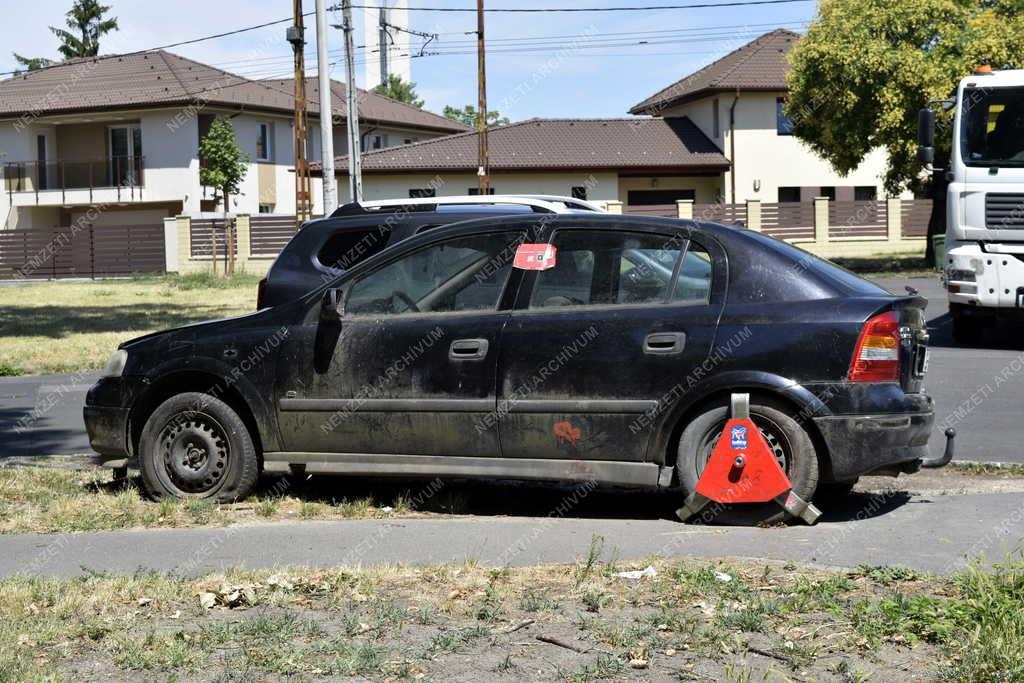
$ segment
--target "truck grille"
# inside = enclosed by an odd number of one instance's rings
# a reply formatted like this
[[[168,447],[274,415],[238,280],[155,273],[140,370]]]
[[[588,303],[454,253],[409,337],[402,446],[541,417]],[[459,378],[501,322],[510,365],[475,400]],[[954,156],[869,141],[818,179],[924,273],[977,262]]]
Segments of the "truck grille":
[[[985,211],[986,217],[986,228],[991,229],[1024,229],[1024,194],[1016,193],[987,193]]]

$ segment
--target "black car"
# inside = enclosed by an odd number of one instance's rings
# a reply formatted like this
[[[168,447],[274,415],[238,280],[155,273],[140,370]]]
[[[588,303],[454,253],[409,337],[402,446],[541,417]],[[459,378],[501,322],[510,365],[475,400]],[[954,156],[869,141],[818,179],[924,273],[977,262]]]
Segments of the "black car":
[[[897,474],[943,463],[924,460],[934,412],[922,383],[928,360],[923,298],[894,295],[802,250],[752,231],[706,223],[603,214],[581,215],[528,214],[464,222],[430,230],[385,249],[295,300],[257,313],[155,333],[123,344],[87,398],[84,415],[93,448],[109,460],[137,458],[150,496],[201,496],[229,502],[248,494],[261,471],[378,475],[471,476],[536,480],[593,480],[600,483],[693,490],[727,419],[731,393],[749,392],[751,415],[800,496],[809,501],[869,473]],[[761,504],[722,512],[748,521],[782,519],[779,508]],[[543,266],[518,263],[519,246],[552,250]]]
[[[351,203],[340,206],[328,217],[307,222],[286,245],[259,284],[256,309],[267,308],[294,300],[389,246],[414,235],[441,226],[470,219],[529,213],[594,212],[599,208],[582,200],[543,195],[491,195],[477,196],[430,197]]]

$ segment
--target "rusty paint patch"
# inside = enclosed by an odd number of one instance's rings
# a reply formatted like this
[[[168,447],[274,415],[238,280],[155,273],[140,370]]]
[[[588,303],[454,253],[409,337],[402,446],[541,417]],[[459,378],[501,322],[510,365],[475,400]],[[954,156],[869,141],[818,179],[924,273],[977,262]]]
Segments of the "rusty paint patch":
[[[574,447],[581,436],[581,430],[568,421],[562,421],[553,424],[553,431],[559,443],[568,443]]]

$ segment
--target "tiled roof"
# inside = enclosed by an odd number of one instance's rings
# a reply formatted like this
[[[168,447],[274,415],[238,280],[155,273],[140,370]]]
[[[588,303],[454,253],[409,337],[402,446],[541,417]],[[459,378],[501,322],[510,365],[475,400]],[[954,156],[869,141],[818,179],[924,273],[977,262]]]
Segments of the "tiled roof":
[[[533,119],[490,129],[487,136],[491,171],[582,169],[688,169],[723,170],[730,164],[717,146],[686,117],[668,120],[643,118],[627,119]],[[476,172],[477,167],[477,132],[468,132],[365,153],[362,159],[363,172],[464,171]],[[346,173],[347,157],[338,157],[337,172]]]
[[[0,116],[40,115],[179,104],[207,104],[284,112],[293,112],[293,88],[291,80],[252,80],[164,51],[74,60],[40,70],[26,72],[0,82]],[[368,91],[359,90],[361,119],[429,129],[440,132],[465,131],[467,127],[435,114],[426,112]],[[333,82],[334,96],[332,103],[335,115],[345,116],[344,84]],[[317,115],[319,93],[315,77],[306,80],[310,114]]]
[[[783,29],[777,29],[762,36],[647,98],[630,109],[630,114],[645,114],[658,115],[665,107],[688,101],[709,93],[738,90],[783,91],[788,89],[786,75],[789,69],[787,55],[800,37],[797,33]]]

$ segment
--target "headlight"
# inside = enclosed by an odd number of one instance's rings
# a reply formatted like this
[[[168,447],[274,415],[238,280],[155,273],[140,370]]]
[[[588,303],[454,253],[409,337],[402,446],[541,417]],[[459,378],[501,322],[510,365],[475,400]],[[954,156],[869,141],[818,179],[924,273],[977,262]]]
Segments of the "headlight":
[[[110,356],[101,376],[106,377],[117,377],[121,376],[125,367],[128,356],[127,350],[119,349]]]

